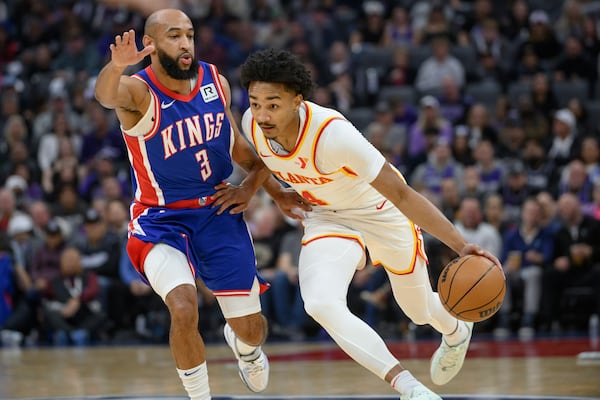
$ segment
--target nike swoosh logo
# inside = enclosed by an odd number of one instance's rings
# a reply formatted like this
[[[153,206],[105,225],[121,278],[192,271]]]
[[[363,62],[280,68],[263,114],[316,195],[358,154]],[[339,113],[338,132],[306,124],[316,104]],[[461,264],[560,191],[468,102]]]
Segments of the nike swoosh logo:
[[[161,109],[166,109],[172,106],[173,104],[176,100],[172,100],[170,103],[161,102]]]
[[[186,376],[190,376],[194,374],[200,370],[202,368],[197,368],[197,369],[191,372],[185,372],[184,375]]]
[[[387,201],[387,199],[383,201],[380,205],[376,206],[377,211],[378,210],[381,210]]]

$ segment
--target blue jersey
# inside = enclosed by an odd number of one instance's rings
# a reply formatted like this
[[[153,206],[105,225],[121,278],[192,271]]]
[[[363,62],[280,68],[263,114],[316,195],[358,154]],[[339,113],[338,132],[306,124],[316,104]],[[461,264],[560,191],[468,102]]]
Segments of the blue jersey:
[[[228,177],[232,172],[231,150],[233,143],[233,135],[230,123],[225,113],[225,97],[216,67],[210,64],[199,62],[199,72],[197,81],[189,94],[185,96],[171,91],[159,82],[150,66],[134,75],[148,85],[152,97],[151,108],[145,116],[151,118],[150,129],[132,135],[127,132],[123,134],[126,143],[133,172],[133,186],[135,201],[148,206],[163,206],[183,200],[204,198],[214,193],[214,187]]]
[[[134,127],[123,132],[133,172],[134,201],[131,207],[131,218],[127,251],[136,270],[144,275],[144,259],[154,244],[163,243],[179,250],[186,255],[193,270],[216,295],[246,295],[250,292],[256,273],[255,257],[251,237],[242,214],[216,214],[218,208],[210,208],[215,186],[224,181],[233,171],[231,152],[234,141],[231,124],[225,113],[226,100],[216,67],[199,61],[199,73],[190,93],[184,96],[170,90],[160,83],[149,66],[133,76],[142,80],[148,85],[151,98],[150,107]]]

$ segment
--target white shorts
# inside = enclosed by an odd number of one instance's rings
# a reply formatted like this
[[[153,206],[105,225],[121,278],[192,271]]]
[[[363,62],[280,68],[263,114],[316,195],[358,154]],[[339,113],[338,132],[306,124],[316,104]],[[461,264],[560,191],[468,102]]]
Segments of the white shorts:
[[[419,256],[427,263],[422,233],[419,227],[414,224],[388,200],[380,211],[376,209],[340,211],[320,210],[310,212],[304,221],[305,231],[303,239],[303,244],[325,237],[339,237],[357,241],[362,247],[367,249],[373,265],[381,265],[387,270],[395,274],[410,274],[414,269]]]

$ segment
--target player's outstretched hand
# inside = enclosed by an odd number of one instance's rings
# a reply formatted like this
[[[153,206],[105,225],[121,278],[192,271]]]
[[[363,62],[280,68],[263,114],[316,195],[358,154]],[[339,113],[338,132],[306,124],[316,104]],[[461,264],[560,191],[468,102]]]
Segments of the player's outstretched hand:
[[[132,29],[120,35],[115,36],[115,43],[110,45],[111,55],[111,60],[116,66],[126,67],[130,65],[134,65],[138,63],[155,50],[154,45],[149,45],[140,51],[138,51],[135,39],[135,31]]]
[[[500,262],[497,257],[488,251],[484,250],[478,245],[471,243],[467,243],[460,252],[460,256],[464,256],[470,254],[483,256],[489,259],[501,269],[502,267]]]
[[[312,210],[311,204],[294,190],[290,188],[283,188],[274,199],[275,202],[283,213],[290,218],[299,220],[304,219],[304,213]]]

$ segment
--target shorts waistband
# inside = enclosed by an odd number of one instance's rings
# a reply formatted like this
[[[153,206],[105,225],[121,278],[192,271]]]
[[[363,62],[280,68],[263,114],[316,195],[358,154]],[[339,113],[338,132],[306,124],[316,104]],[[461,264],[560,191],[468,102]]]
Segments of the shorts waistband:
[[[181,200],[166,204],[162,207],[170,209],[175,209],[198,208],[202,208],[208,206],[214,202],[215,200],[213,196],[202,196],[204,197],[193,199],[189,199]],[[137,203],[143,205],[143,203]],[[154,205],[150,207],[155,207]]]
[[[176,201],[165,205],[166,208],[173,209],[196,208],[200,208],[208,206],[214,202],[214,198],[211,196],[205,196],[195,199],[189,199]]]

